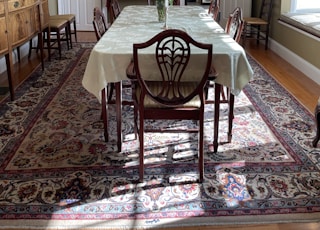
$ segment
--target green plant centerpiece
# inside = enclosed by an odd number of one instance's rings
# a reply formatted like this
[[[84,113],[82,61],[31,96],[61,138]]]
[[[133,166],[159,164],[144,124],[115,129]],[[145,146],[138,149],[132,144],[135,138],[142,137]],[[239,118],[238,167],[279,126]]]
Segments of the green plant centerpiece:
[[[167,7],[170,5],[172,5],[173,0],[156,0],[156,4],[158,13],[158,21],[161,22],[165,22],[166,18],[167,11]]]

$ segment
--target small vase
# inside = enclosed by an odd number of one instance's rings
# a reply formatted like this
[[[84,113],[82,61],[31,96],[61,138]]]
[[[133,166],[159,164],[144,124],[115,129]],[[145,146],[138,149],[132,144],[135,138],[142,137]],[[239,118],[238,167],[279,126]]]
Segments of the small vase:
[[[157,0],[156,3],[158,15],[158,21],[161,22],[165,22],[166,16],[166,11],[167,9],[165,5],[165,0]]]

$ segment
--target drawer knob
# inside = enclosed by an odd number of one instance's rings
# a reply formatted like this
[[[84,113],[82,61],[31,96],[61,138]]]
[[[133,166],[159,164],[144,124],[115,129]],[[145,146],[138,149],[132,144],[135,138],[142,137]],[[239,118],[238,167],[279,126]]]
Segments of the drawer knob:
[[[14,6],[15,8],[19,7],[20,4],[19,1],[15,1],[17,2],[14,2]]]

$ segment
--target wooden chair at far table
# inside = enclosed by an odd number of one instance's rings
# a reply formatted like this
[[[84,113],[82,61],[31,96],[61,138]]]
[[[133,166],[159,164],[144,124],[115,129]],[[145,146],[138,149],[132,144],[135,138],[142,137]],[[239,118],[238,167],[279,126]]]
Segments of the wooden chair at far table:
[[[183,31],[174,29],[169,29],[161,32],[149,40],[139,44],[133,44],[133,71],[131,63],[128,67],[127,72],[135,72],[130,76],[136,76],[133,82],[134,122],[135,127],[137,127],[137,119],[139,113],[139,140],[140,144],[139,163],[139,178],[142,183],[144,176],[145,157],[144,150],[144,132],[176,132],[174,133],[189,132],[198,133],[198,157],[199,181],[202,182],[204,177],[204,110],[205,104],[204,89],[212,64],[212,44],[206,44],[200,43],[192,39],[188,34]],[[156,127],[144,126],[146,120],[195,120],[199,122],[198,126],[192,129],[184,128],[186,127],[170,129]],[[200,50],[205,54],[200,57],[196,56],[198,68],[196,72],[192,72],[193,69],[187,67],[196,60],[192,58],[193,48]],[[155,45],[155,52],[149,55],[141,54],[145,52],[143,51]]]
[[[97,41],[99,41],[103,35],[108,31],[109,26],[106,21],[106,19],[103,13],[99,7],[95,7],[93,10],[93,21],[92,21]],[[102,91],[102,104],[101,102],[102,108],[102,117],[104,125],[104,133],[105,141],[108,141],[108,125],[107,110],[107,106],[106,104],[107,100],[106,93],[106,89],[105,87]],[[114,83],[109,83],[111,84],[108,84],[107,92],[109,93],[108,98],[111,98],[112,94],[112,91],[114,87]]]
[[[107,23],[106,19],[103,13],[99,7],[95,7],[93,10],[93,21],[92,21],[95,33],[97,40],[98,42],[107,30],[108,30],[109,26]]]
[[[213,100],[208,100],[208,91],[210,87],[214,87],[215,95],[221,95],[220,103],[229,103],[228,126],[228,142],[231,142],[232,138],[232,130],[234,114],[234,96],[231,91],[228,87],[224,87],[218,84],[215,84],[214,81],[217,77],[222,77],[224,76],[219,76],[213,72],[213,74],[210,74],[209,79],[207,85],[205,89],[206,95],[206,103],[209,104],[215,103],[217,97]],[[240,7],[236,7],[230,14],[226,24],[225,31],[228,34],[237,42],[239,43],[241,38],[242,32],[243,32],[244,22],[242,18],[242,10]],[[214,129],[214,152],[216,152],[218,147],[218,129]],[[219,120],[219,109],[215,110],[214,120]]]
[[[121,7],[118,0],[107,0],[106,2],[106,6],[109,18],[108,16],[108,21],[111,25],[113,23],[120,14],[121,12]]]
[[[262,0],[259,15],[256,17],[245,17],[244,20],[244,28],[242,38],[243,36],[243,46],[245,45],[245,41],[248,39],[255,39],[258,45],[260,40],[264,40],[265,42],[265,48],[267,51],[268,47],[270,26],[270,23],[272,14],[273,2],[275,0]]]
[[[220,0],[211,0],[208,10],[208,14],[212,14],[213,19],[217,22],[219,22],[220,18],[219,19],[220,14],[219,16],[220,8]]]

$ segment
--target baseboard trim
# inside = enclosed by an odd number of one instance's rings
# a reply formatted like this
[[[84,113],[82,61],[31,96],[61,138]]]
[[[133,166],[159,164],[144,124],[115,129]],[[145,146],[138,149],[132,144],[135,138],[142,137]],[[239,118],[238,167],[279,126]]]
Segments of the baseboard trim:
[[[293,52],[274,40],[270,39],[269,38],[270,43],[269,48],[274,52],[284,59],[303,73],[312,80],[319,85],[320,85],[320,69],[319,69],[302,58]]]

